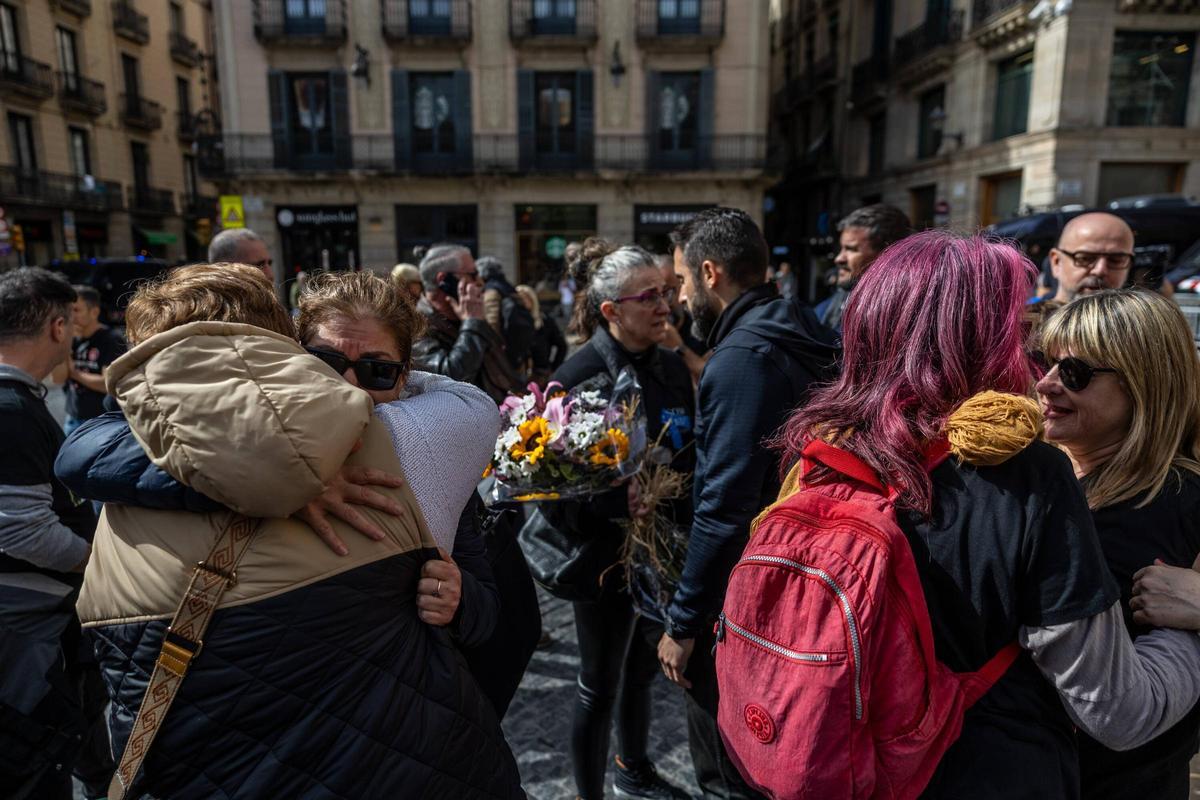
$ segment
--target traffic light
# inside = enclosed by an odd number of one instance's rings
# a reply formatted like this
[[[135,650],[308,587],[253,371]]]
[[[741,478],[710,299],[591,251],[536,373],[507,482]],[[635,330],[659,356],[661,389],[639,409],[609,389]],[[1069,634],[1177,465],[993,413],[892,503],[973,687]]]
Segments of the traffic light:
[[[13,248],[20,252],[25,252],[25,244],[23,236],[23,230],[19,224],[13,224],[10,229],[10,243]]]

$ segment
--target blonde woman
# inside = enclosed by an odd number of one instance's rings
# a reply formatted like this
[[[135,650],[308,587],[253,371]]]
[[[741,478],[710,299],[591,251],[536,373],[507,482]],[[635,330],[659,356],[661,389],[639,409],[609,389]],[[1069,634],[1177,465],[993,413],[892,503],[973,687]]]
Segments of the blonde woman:
[[[539,299],[535,290],[527,285],[520,285],[515,288],[519,299],[532,316],[535,330],[530,352],[531,368],[529,373],[534,381],[544,386],[551,374],[561,366],[567,356],[568,346],[561,330],[553,318],[542,313]]]
[[[422,297],[423,287],[419,271],[415,265],[408,263],[401,263],[394,266],[391,272],[391,278],[396,287],[406,293],[414,303]]]
[[[1121,589],[1127,627],[1132,638],[1150,630],[1134,619],[1129,605],[1135,573],[1158,560],[1189,567],[1200,552],[1200,364],[1190,330],[1176,304],[1147,291],[1121,290],[1088,295],[1065,306],[1047,322],[1041,334],[1048,372],[1036,385],[1045,419],[1046,438],[1066,451],[1084,488],[1108,566]],[[1183,799],[1189,795],[1189,762],[1200,746],[1200,706],[1152,742],[1127,752],[1114,752],[1081,734],[1080,758],[1082,797]]]

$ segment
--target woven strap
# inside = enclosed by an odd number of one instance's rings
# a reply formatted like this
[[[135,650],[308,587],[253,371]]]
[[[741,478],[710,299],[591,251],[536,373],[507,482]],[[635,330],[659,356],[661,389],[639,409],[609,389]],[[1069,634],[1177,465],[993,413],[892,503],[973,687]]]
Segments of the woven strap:
[[[190,664],[203,647],[203,636],[225,591],[236,582],[236,569],[261,524],[261,520],[234,514],[205,559],[193,569],[189,584],[167,629],[147,688],[108,793],[109,800],[123,800],[161,727]]]

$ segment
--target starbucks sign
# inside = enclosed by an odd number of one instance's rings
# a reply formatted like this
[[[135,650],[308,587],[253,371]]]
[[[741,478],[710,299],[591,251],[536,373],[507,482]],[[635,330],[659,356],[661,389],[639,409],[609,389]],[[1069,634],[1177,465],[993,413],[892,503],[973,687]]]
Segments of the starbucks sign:
[[[565,251],[567,243],[566,238],[559,236],[548,237],[545,243],[544,247],[546,255],[554,260],[562,257]]]

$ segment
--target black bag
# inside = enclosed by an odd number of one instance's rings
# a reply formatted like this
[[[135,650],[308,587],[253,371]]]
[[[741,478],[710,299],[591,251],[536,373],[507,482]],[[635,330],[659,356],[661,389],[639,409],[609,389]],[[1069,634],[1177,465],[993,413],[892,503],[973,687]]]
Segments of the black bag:
[[[551,595],[568,601],[585,601],[598,599],[604,574],[617,564],[618,537],[599,535],[586,531],[580,523],[581,504],[570,500],[535,505],[518,537],[534,580]]]
[[[516,510],[485,510],[477,495],[472,498],[479,511],[479,520],[501,605],[501,612],[495,631],[489,640],[476,647],[463,649],[469,668],[483,692],[492,703],[498,718],[502,719],[520,683],[541,636],[541,616],[535,587],[517,539],[520,516]]]

